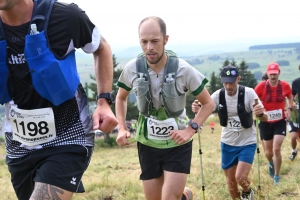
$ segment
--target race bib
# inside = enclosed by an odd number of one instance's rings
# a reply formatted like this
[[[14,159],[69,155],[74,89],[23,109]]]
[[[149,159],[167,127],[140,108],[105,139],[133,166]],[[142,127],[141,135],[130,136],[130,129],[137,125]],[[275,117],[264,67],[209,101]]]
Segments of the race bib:
[[[170,131],[173,130],[178,130],[178,126],[174,118],[170,118],[162,121],[153,119],[152,118],[148,118],[147,123],[148,138],[150,139],[161,140],[169,140],[170,138]]]
[[[13,140],[19,141],[21,143],[28,146],[33,146],[37,145],[53,140],[56,136],[55,127],[54,116],[52,108],[47,108],[31,110],[25,110],[19,109],[15,106],[11,106],[9,113],[10,121],[13,130]]]
[[[296,109],[299,110],[299,102],[297,102],[296,105]]]
[[[227,128],[228,130],[233,131],[242,131],[244,129],[241,124],[239,117],[235,116],[237,117],[231,117],[228,119]]]
[[[272,121],[279,120],[283,118],[282,111],[282,109],[277,109],[279,110],[275,110],[269,111],[267,112],[268,116],[268,121]]]

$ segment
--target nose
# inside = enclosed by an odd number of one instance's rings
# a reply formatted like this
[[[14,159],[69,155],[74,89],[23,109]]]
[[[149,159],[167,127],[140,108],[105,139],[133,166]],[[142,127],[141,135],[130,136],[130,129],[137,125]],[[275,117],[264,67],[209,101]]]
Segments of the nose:
[[[153,48],[153,46],[151,42],[148,42],[147,45],[147,50],[152,50]]]

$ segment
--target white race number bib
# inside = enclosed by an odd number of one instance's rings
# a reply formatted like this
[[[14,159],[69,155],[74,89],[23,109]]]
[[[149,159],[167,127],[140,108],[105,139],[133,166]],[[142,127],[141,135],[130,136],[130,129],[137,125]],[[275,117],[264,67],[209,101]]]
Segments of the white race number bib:
[[[150,139],[161,140],[166,140],[170,139],[170,130],[178,130],[178,126],[174,118],[170,118],[162,121],[153,119],[152,118],[148,118],[147,123],[148,138]]]
[[[283,117],[282,113],[282,109],[277,109],[279,110],[272,110],[267,112],[268,114],[268,121],[270,121],[281,120]]]
[[[241,124],[240,119],[238,116],[234,116],[236,117],[232,117],[228,118],[227,129],[231,131],[242,131],[244,129]]]
[[[19,141],[21,143],[28,146],[33,146],[37,145],[53,140],[56,136],[54,118],[54,116],[52,108],[46,108],[30,110],[25,110],[19,109],[15,106],[12,105],[9,114],[10,122],[13,130],[13,140]]]

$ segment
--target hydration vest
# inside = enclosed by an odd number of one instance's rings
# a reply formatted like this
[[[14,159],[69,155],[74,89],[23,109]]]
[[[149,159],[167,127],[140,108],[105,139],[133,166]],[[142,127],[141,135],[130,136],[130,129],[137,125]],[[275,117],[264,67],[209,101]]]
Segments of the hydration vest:
[[[266,84],[265,85],[266,89],[266,93],[265,97],[263,101],[267,103],[270,103],[272,100],[272,92],[271,87],[269,83],[269,80],[266,80]],[[278,83],[276,89],[276,102],[280,103],[284,101],[284,98],[282,94],[282,85],[280,80],[278,80]]]
[[[76,67],[75,51],[70,52],[69,54],[61,58],[56,58],[56,55],[51,51],[47,32],[48,24],[53,5],[56,0],[34,0],[34,5],[32,17],[30,24],[36,24],[39,33],[30,35],[30,29],[25,38],[25,45],[24,54],[31,74],[33,87],[38,92],[40,96],[50,101],[53,105],[57,106],[66,101],[73,98],[80,83]],[[1,19],[0,20],[0,49],[1,53],[0,58],[0,103],[3,104],[13,99],[8,92],[8,79],[10,75],[6,61],[6,47],[7,45]]]
[[[237,108],[239,118],[241,123],[244,128],[249,128],[253,125],[253,121],[252,110],[251,112],[247,112],[245,108],[245,87],[241,85],[239,85],[238,97],[238,101]],[[225,90],[223,87],[220,91],[219,98],[218,116],[219,116],[221,126],[226,127],[227,125],[228,119],[228,115],[226,102],[225,97]]]
[[[166,65],[164,69],[162,88],[161,93],[165,110],[168,117],[174,118],[181,115],[185,108],[186,102],[186,98],[185,94],[180,94],[176,87],[176,79],[178,67],[178,58],[174,52],[166,51],[167,56],[168,56]],[[143,116],[148,117],[150,116],[152,112],[153,106],[150,82],[150,77],[148,72],[146,59],[144,55],[141,54],[136,60],[137,80],[137,90],[135,93],[137,101],[137,107],[139,111]]]

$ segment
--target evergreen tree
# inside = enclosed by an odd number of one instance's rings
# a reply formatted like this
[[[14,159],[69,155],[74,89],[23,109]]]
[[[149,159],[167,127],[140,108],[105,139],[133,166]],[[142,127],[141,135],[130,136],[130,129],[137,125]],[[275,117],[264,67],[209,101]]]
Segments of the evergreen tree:
[[[239,65],[238,70],[239,68],[239,75],[241,76],[241,80],[240,80],[239,84],[245,86],[252,88],[253,88],[257,85],[257,81],[255,77],[253,76],[255,75],[250,72],[252,71],[248,71],[248,67],[245,61],[243,59]]]
[[[211,75],[210,81],[209,84],[210,82],[209,89],[209,93],[211,94],[217,90],[217,82],[219,78],[219,77],[216,76],[214,70]]]

